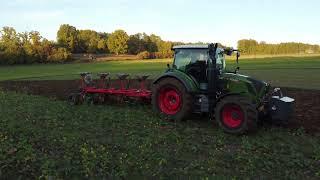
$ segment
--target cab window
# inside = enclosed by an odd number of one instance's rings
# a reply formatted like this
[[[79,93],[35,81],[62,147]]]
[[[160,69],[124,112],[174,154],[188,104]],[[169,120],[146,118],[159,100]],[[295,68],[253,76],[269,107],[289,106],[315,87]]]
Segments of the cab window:
[[[206,49],[176,49],[175,52],[174,64],[175,68],[179,70],[184,71],[186,70],[186,66],[198,62],[196,61],[204,62],[206,63],[208,59],[208,50]]]

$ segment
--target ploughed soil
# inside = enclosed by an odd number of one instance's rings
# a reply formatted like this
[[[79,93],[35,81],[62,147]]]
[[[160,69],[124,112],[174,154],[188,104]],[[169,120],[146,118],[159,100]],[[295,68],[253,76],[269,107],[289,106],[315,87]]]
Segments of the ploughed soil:
[[[289,127],[294,129],[302,127],[309,133],[320,133],[320,90],[310,90],[302,89],[281,87],[284,94],[295,99],[294,107],[295,111],[292,118],[289,122]],[[55,99],[64,100],[68,97],[68,95],[78,89],[79,89],[79,80],[50,80],[48,81],[4,81],[0,82],[0,89],[7,91],[14,91],[27,94],[40,95],[48,97]],[[139,88],[139,82],[132,80],[130,83],[130,87],[135,88]],[[118,87],[119,85],[118,81],[112,79],[111,84],[114,87]],[[146,81],[146,87],[150,89],[151,80]]]

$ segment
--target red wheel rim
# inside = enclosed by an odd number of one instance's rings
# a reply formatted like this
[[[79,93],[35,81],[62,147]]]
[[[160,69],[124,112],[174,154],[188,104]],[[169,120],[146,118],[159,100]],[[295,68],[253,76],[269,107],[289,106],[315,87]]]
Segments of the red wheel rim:
[[[236,128],[240,126],[244,120],[244,114],[240,106],[238,105],[232,104],[228,104],[226,105],[225,105],[222,111],[222,115],[223,123],[230,128]]]
[[[161,111],[166,114],[171,115],[176,114],[180,109],[182,102],[181,96],[175,88],[169,87],[167,87],[160,90],[158,98],[158,104]]]

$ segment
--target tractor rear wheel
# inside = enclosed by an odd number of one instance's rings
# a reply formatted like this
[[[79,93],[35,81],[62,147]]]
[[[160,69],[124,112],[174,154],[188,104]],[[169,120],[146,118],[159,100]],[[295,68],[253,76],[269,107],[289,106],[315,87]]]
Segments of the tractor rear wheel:
[[[173,120],[179,121],[184,119],[189,115],[190,115],[192,111],[192,107],[193,99],[191,94],[187,92],[187,91],[184,85],[178,80],[174,78],[165,78],[153,86],[152,91],[152,104],[154,111],[158,113],[168,119]]]
[[[215,109],[215,118],[217,121],[219,125],[225,132],[233,134],[242,134],[251,131],[255,131],[257,127],[258,113],[255,107],[250,101],[248,98],[241,96],[228,96],[219,101]]]

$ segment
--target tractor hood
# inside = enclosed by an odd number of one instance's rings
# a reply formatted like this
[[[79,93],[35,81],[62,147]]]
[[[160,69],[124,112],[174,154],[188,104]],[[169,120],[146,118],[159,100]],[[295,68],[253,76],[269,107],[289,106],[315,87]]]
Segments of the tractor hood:
[[[263,97],[269,90],[270,86],[269,84],[263,81],[257,80],[251,77],[244,75],[236,73],[223,73],[220,77],[220,79],[224,81],[225,86],[228,86],[223,88],[235,93],[248,93],[252,96],[254,96],[259,99]]]

